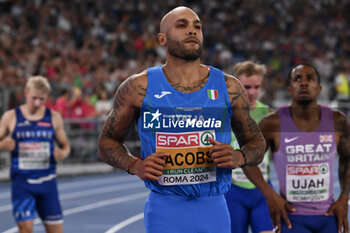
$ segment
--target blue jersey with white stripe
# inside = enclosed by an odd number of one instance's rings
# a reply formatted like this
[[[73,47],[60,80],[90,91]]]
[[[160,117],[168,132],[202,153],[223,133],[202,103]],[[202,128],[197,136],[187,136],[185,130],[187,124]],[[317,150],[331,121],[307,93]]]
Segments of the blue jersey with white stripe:
[[[46,108],[44,117],[37,121],[26,120],[19,107],[15,108],[16,118],[16,124],[12,136],[16,143],[15,148],[11,155],[11,179],[19,178],[28,179],[37,179],[43,177],[47,177],[50,175],[55,174],[56,170],[56,163],[53,156],[54,148],[55,130],[54,130],[51,118],[51,109]]]
[[[233,115],[233,110],[229,100],[225,79],[223,72],[213,67],[209,67],[209,76],[206,84],[199,90],[192,93],[182,93],[169,84],[163,72],[162,66],[148,68],[148,86],[138,121],[138,130],[141,142],[141,156],[144,158],[155,152],[162,152],[171,154],[165,158],[166,165],[163,174],[158,181],[144,181],[147,187],[156,192],[168,195],[195,196],[210,196],[224,193],[229,189],[231,181],[231,169],[225,168],[218,168],[211,159],[208,152],[211,146],[207,138],[211,137],[222,143],[231,144],[231,119]]]

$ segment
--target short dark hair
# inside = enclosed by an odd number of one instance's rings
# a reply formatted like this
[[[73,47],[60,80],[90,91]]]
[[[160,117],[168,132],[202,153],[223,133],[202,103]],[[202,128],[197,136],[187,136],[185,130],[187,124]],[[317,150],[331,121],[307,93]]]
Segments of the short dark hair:
[[[315,72],[317,76],[317,82],[319,86],[320,84],[320,77],[319,73],[315,67],[315,66],[310,63],[306,62],[301,62],[296,64],[289,70],[287,78],[287,87],[290,86],[292,76],[291,78],[291,75],[293,70],[297,67],[303,65],[311,67]]]

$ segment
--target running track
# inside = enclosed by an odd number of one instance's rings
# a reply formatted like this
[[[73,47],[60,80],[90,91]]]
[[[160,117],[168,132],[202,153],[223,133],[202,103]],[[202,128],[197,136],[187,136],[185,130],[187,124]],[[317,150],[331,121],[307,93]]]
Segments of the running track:
[[[71,233],[144,233],[143,222],[143,211],[144,203],[149,192],[144,186],[143,182],[138,179],[138,177],[129,175],[127,173],[118,171],[114,173],[95,175],[59,178],[58,184],[61,202],[64,212],[64,233]],[[5,233],[16,233],[17,229],[11,213],[10,183],[0,183],[0,232]],[[45,232],[40,220],[36,219],[34,229],[34,233]],[[274,187],[277,187],[276,176],[272,168],[271,174]],[[339,183],[335,184],[335,197],[339,196]]]

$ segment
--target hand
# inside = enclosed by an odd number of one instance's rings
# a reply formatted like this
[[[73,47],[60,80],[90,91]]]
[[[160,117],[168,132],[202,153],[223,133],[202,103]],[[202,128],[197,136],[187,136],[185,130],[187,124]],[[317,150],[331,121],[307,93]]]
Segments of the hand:
[[[59,161],[64,159],[68,156],[63,152],[63,150],[58,147],[54,147],[54,157],[55,161]]]
[[[158,181],[159,176],[163,175],[163,170],[165,166],[165,160],[162,158],[169,156],[169,153],[156,152],[143,159],[144,160],[139,160],[136,162],[132,172],[133,173],[140,177],[141,180],[146,180],[150,179],[151,180]]]
[[[284,221],[289,229],[293,228],[292,227],[292,226],[289,219],[287,215],[287,211],[289,212],[293,212],[296,210],[290,206],[286,200],[276,193],[274,192],[273,191],[269,197],[266,197],[267,203],[269,210],[271,219],[273,223],[273,225],[278,227],[278,231],[276,232],[280,233],[281,231],[281,219],[282,217]]]
[[[213,145],[210,150],[209,153],[212,159],[217,165],[217,167],[222,167],[234,169],[244,164],[244,159],[241,152],[237,151],[234,150],[231,146],[232,145],[222,143],[217,141],[212,138],[209,138],[209,142]]]
[[[342,228],[344,228],[344,233],[349,233],[349,225],[347,216],[348,210],[348,203],[349,197],[346,195],[340,195],[339,199],[335,202],[332,205],[326,213],[325,216],[329,216],[334,214],[337,218],[338,222],[338,233],[341,233]]]
[[[1,142],[1,146],[2,150],[9,151],[13,151],[15,148],[16,143],[14,139],[8,136],[4,138]]]

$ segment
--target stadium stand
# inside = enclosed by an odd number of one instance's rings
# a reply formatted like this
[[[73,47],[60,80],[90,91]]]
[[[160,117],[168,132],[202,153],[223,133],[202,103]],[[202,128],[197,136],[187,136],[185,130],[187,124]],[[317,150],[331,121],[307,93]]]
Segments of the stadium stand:
[[[148,67],[161,64],[164,60],[165,54],[157,39],[158,28],[160,17],[171,8],[180,5],[189,6],[198,13],[206,26],[203,30],[205,34],[203,63],[213,65],[231,74],[233,65],[238,61],[251,60],[264,64],[268,67],[261,99],[272,107],[279,107],[286,98],[285,83],[287,72],[292,65],[304,60],[313,62],[320,72],[324,89],[321,100],[327,104],[337,108],[338,98],[336,85],[338,73],[342,72],[349,81],[350,67],[348,59],[350,52],[350,1],[323,0],[319,1],[284,0],[280,1],[259,0],[191,1],[179,0],[175,1],[119,0],[115,1],[105,0],[96,1],[88,0],[62,1],[46,0],[16,1],[3,0],[0,3],[0,115],[6,110],[23,102],[22,93],[24,84],[30,75],[43,75],[49,78],[54,93],[47,105],[62,112],[73,150],[71,157],[63,162],[67,164],[99,164],[96,154],[96,141],[100,127],[111,103],[115,90],[125,78]],[[0,172],[8,165],[8,155],[1,153],[0,158]],[[128,142],[138,150],[137,135],[133,131]],[[63,92],[67,92],[67,96],[60,100]],[[349,101],[345,101],[345,111]]]

